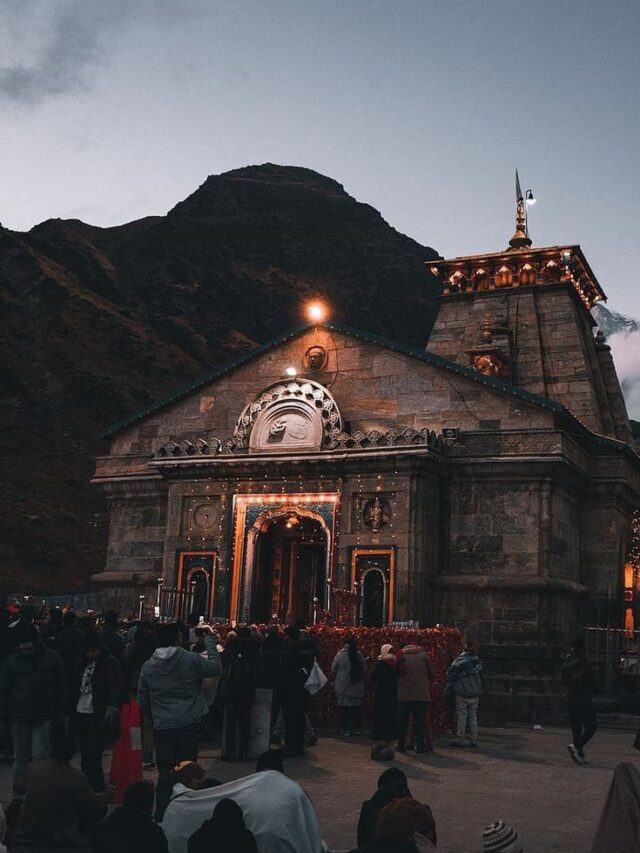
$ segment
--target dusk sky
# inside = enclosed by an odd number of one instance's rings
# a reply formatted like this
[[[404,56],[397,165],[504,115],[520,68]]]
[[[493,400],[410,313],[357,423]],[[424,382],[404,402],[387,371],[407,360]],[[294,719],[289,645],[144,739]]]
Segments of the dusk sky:
[[[0,187],[0,222],[22,231],[49,217],[79,218],[102,227],[165,212],[212,174],[266,161],[310,167],[339,181],[352,196],[377,208],[392,226],[448,256],[503,249],[513,230],[514,167],[539,200],[529,215],[534,246],[580,242],[609,298],[609,308],[640,317],[639,269],[640,5],[637,0],[566,2],[545,0],[296,0],[0,0],[0,154],[3,166]]]

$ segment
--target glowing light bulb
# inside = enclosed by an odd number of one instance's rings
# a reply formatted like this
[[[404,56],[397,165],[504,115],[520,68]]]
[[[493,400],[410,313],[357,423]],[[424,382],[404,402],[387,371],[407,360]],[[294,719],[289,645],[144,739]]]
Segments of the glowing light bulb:
[[[309,319],[314,323],[321,323],[326,319],[328,312],[326,306],[320,302],[312,302],[307,307],[306,312]]]
[[[285,371],[286,375],[292,378],[296,376],[297,374],[297,370],[296,368],[292,366],[288,366]]]

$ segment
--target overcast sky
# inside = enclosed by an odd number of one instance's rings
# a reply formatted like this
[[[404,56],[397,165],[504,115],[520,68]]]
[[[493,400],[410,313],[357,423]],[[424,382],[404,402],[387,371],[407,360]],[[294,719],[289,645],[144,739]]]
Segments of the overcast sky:
[[[339,180],[351,195],[376,207],[391,225],[448,256],[503,249],[513,231],[513,172],[518,165],[524,189],[531,185],[539,201],[529,216],[534,245],[580,242],[609,297],[609,307],[640,317],[639,241],[640,2],[633,0],[327,0],[0,0],[0,222],[22,231],[49,217],[77,217],[97,225],[112,225],[168,210],[212,174],[263,161],[306,166]]]

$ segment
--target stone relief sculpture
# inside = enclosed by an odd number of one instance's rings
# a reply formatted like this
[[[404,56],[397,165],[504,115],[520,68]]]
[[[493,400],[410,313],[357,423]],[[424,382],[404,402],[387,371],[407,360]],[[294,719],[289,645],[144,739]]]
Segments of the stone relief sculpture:
[[[366,501],[363,508],[363,521],[374,532],[378,531],[389,523],[391,515],[391,510],[388,502],[377,496]]]
[[[328,354],[325,348],[319,345],[315,345],[310,347],[305,351],[303,359],[303,365],[305,369],[314,372],[322,370],[326,365],[328,357]]]

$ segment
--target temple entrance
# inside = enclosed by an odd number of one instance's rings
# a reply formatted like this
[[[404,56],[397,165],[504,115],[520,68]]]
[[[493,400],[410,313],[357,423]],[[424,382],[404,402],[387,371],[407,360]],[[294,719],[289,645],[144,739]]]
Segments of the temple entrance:
[[[251,598],[251,622],[267,623],[274,618],[287,623],[302,618],[312,624],[316,611],[326,608],[327,535],[319,520],[291,511],[264,522],[257,536]]]

